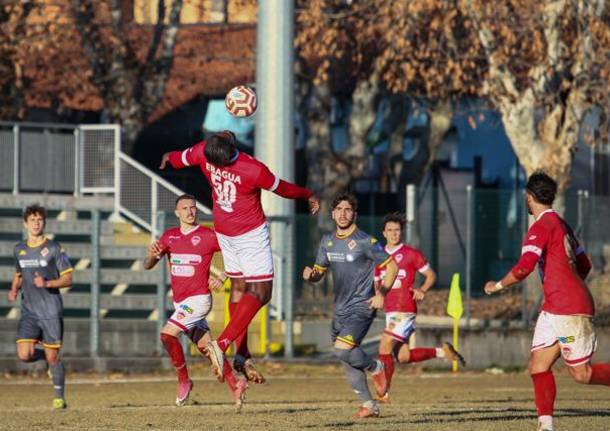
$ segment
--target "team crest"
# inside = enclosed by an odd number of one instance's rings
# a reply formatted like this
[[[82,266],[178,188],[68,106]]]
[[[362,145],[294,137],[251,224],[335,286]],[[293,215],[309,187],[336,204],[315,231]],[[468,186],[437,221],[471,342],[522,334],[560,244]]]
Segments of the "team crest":
[[[356,241],[352,239],[347,245],[350,250],[353,250],[357,245]]]
[[[28,253],[24,250],[20,250],[18,254],[19,256],[23,256],[27,254]]]
[[[199,236],[195,236],[191,238],[191,243],[194,245],[192,246],[196,246],[200,243],[201,239]]]
[[[397,254],[394,258],[398,264],[399,263],[403,260],[403,255],[401,254]]]
[[[41,250],[41,254],[44,258],[45,257],[47,256],[49,252],[48,247],[47,249],[46,247]]]
[[[177,319],[180,320],[184,319],[187,316],[182,312],[178,312],[177,315]]]

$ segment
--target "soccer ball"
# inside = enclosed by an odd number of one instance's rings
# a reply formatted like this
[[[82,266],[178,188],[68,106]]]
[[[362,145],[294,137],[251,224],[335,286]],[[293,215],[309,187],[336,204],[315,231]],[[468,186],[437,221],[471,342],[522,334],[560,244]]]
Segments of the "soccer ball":
[[[255,91],[250,86],[241,85],[233,88],[228,92],[225,98],[225,107],[230,114],[236,117],[247,117],[253,115],[257,108],[257,99]]]

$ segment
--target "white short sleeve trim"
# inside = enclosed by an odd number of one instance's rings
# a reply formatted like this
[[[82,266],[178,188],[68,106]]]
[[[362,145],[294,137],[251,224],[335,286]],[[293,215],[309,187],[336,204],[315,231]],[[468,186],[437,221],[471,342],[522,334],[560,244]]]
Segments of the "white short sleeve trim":
[[[542,254],[542,249],[539,248],[539,247],[532,245],[527,245],[522,247],[522,255],[528,252],[531,252],[537,255],[537,256],[541,256]]]
[[[270,192],[274,192],[277,188],[279,184],[280,180],[280,178],[278,176],[274,176],[274,182],[270,188],[268,189]]]
[[[188,149],[182,152],[181,159],[182,163],[186,166],[190,166],[190,165],[187,159],[187,152],[191,151],[191,148]]]
[[[418,272],[422,273],[422,274],[426,272],[430,267],[430,265],[431,264],[427,263],[425,265],[418,269]]]

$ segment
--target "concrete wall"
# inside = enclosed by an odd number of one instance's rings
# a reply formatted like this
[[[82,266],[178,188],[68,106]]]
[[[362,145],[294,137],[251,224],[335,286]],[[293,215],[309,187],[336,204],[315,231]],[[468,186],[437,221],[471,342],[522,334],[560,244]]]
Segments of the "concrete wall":
[[[100,355],[103,359],[95,363],[88,360],[89,338],[89,321],[77,319],[66,319],[63,354],[65,358],[71,358],[72,369],[83,369],[94,366],[100,369],[123,369],[127,371],[146,370],[168,366],[167,359],[161,359],[155,350],[156,334],[154,321],[130,320],[110,320],[102,321]],[[527,362],[533,331],[512,327],[498,327],[486,329],[481,327],[470,330],[462,329],[460,335],[460,349],[471,369],[484,369],[492,366],[505,367],[523,367]],[[333,360],[329,331],[330,321],[295,322],[295,344],[312,344],[320,354],[311,358]],[[0,370],[17,369],[15,362],[15,337],[17,320],[0,319]],[[452,341],[452,328],[420,324],[413,342],[416,347],[431,347],[440,346],[443,341]],[[610,362],[610,327],[597,328],[598,342],[598,349],[593,361]],[[376,350],[378,340],[383,328],[383,320],[377,318],[363,344],[365,350],[373,354]],[[281,322],[273,322],[273,341],[282,342],[283,338]],[[256,327],[250,333],[250,347],[257,346],[259,338]],[[430,367],[449,367],[444,361],[433,361],[425,364]],[[221,328],[213,324],[212,329],[213,333],[218,334]]]

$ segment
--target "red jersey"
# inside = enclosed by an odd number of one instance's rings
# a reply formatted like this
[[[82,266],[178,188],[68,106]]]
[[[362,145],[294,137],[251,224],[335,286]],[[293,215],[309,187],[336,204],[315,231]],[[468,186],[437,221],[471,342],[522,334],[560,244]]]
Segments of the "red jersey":
[[[386,246],[386,252],[392,256],[398,267],[398,273],[392,289],[387,294],[384,301],[384,312],[400,312],[417,313],[417,307],[416,302],[413,296],[413,285],[415,280],[416,272],[425,272],[429,267],[428,261],[418,249],[402,244],[391,253]],[[379,281],[385,277],[386,269],[375,268],[375,279]]]
[[[204,151],[207,142],[203,141],[181,152],[177,151],[169,153],[169,162],[175,168],[198,165],[213,189],[212,197],[215,228],[217,232],[227,236],[237,236],[253,230],[261,226],[266,221],[260,200],[261,188],[270,191],[284,197],[296,199],[307,199],[313,194],[308,190],[281,180],[270,171],[267,166],[251,156],[242,152],[238,153],[233,163],[224,167],[218,167],[207,161]]]
[[[215,252],[221,251],[214,230],[201,226],[196,226],[184,234],[179,227],[166,230],[159,240],[168,256],[171,278],[171,285],[174,302],[180,302],[189,297],[210,293],[208,285],[210,263]]]
[[[591,264],[569,225],[553,210],[547,210],[540,214],[528,231],[523,244],[521,258],[512,270],[513,275],[520,280],[524,278],[535,269],[536,262],[539,267],[545,299],[542,309],[552,314],[565,315],[579,315],[594,316],[594,305],[593,300],[584,280],[591,268]]]

